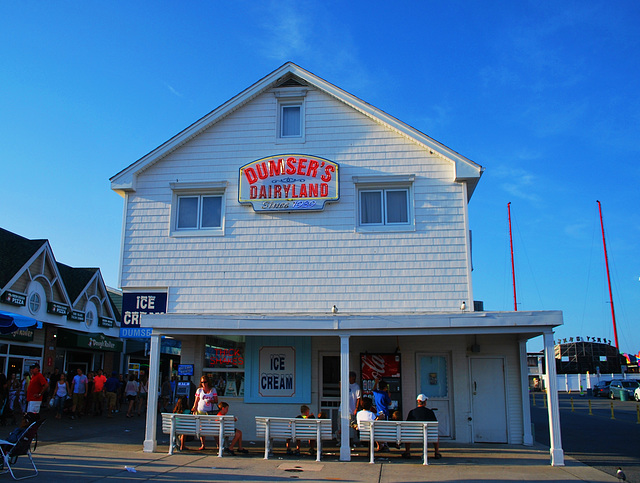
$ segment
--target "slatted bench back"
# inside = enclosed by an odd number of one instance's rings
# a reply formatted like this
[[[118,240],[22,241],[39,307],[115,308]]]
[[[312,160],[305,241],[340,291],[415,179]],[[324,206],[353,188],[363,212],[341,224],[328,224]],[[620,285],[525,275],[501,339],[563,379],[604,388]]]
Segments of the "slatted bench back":
[[[305,440],[309,439],[313,440],[317,439],[317,428],[320,424],[320,435],[322,440],[331,440],[333,436],[332,431],[331,419],[280,418],[263,417],[255,416],[257,437],[264,438],[267,425],[269,425],[269,438],[277,440],[283,440],[290,439],[294,440],[301,439]]]
[[[427,426],[427,442],[438,442],[438,422],[395,421],[363,421],[360,425],[359,433],[361,441],[370,441],[371,435],[371,428],[373,425],[374,439],[381,442],[412,443],[424,443],[424,427]]]
[[[162,427],[163,433],[171,434],[171,421],[175,419],[175,433],[178,434],[198,436],[219,436],[220,432],[220,426],[221,420],[223,425],[223,434],[225,437],[229,436],[233,437],[235,434],[235,418],[231,415],[218,416],[214,415],[198,415],[184,414],[162,413]]]

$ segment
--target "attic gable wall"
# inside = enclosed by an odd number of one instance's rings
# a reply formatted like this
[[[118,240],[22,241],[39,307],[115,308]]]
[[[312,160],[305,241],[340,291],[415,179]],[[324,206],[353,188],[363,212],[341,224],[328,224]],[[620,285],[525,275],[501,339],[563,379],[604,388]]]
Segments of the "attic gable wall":
[[[265,310],[288,312],[324,312],[335,303],[343,310],[351,312],[414,310],[436,311],[458,309],[461,300],[468,300],[469,288],[465,221],[466,201],[463,186],[454,182],[453,165],[315,88],[309,90],[305,99],[306,133],[304,144],[278,143],[275,136],[277,99],[270,91],[257,97],[140,174],[135,193],[128,194],[122,279],[123,288],[148,287],[170,287],[169,310],[179,312],[259,312]],[[298,153],[327,158],[340,164],[341,201],[328,205],[324,212],[259,214],[237,202],[239,167],[258,158],[281,153]],[[415,174],[416,232],[356,233],[356,191],[352,176]],[[227,181],[225,235],[221,237],[172,238],[168,236],[171,198],[170,182]]]

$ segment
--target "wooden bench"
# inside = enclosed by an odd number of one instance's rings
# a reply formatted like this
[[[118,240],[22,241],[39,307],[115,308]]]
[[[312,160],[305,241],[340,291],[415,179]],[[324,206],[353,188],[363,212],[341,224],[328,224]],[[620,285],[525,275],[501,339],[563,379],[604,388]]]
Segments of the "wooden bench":
[[[234,416],[230,415],[219,416],[215,415],[201,415],[168,413],[162,413],[162,432],[170,435],[169,448],[168,454],[172,456],[176,442],[177,435],[189,435],[198,438],[201,436],[213,436],[218,437],[219,447],[218,457],[223,457],[223,442],[225,437],[229,437],[233,438],[235,435],[235,420]]]
[[[316,461],[321,461],[322,445],[322,440],[329,440],[333,439],[332,430],[332,421],[328,419],[281,418],[277,417],[265,417],[255,416],[257,437],[264,437],[265,445],[265,454],[264,459],[268,459],[271,451],[271,440],[285,440],[289,439],[295,442],[297,439],[306,440],[317,440],[317,446]]]
[[[360,421],[359,434],[361,441],[369,441],[370,445],[370,463],[374,463],[374,455],[375,441],[386,442],[396,442],[397,444],[408,443],[423,443],[423,464],[428,466],[427,453],[427,449],[428,443],[434,443],[438,442],[438,421],[393,421],[375,420],[373,421]]]

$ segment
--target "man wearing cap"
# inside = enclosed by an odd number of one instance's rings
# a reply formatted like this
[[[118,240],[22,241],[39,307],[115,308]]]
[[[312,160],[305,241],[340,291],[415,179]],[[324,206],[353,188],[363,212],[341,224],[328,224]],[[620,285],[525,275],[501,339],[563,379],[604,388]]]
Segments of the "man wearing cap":
[[[428,397],[422,393],[417,396],[417,407],[410,411],[407,417],[407,421],[437,421],[434,411],[426,407],[426,404]],[[405,443],[405,451],[402,455],[403,458],[410,458],[410,447],[411,443]],[[442,457],[439,451],[439,442],[434,442],[434,447],[435,453],[434,458],[438,459]]]

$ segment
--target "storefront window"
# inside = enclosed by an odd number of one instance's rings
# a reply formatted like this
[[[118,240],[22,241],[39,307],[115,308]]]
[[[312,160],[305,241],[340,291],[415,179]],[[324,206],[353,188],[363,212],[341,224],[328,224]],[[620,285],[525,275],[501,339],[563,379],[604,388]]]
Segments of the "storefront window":
[[[228,397],[244,397],[245,338],[241,336],[207,336],[206,340],[205,351],[204,371],[211,379],[213,387],[216,389],[219,398]]]

